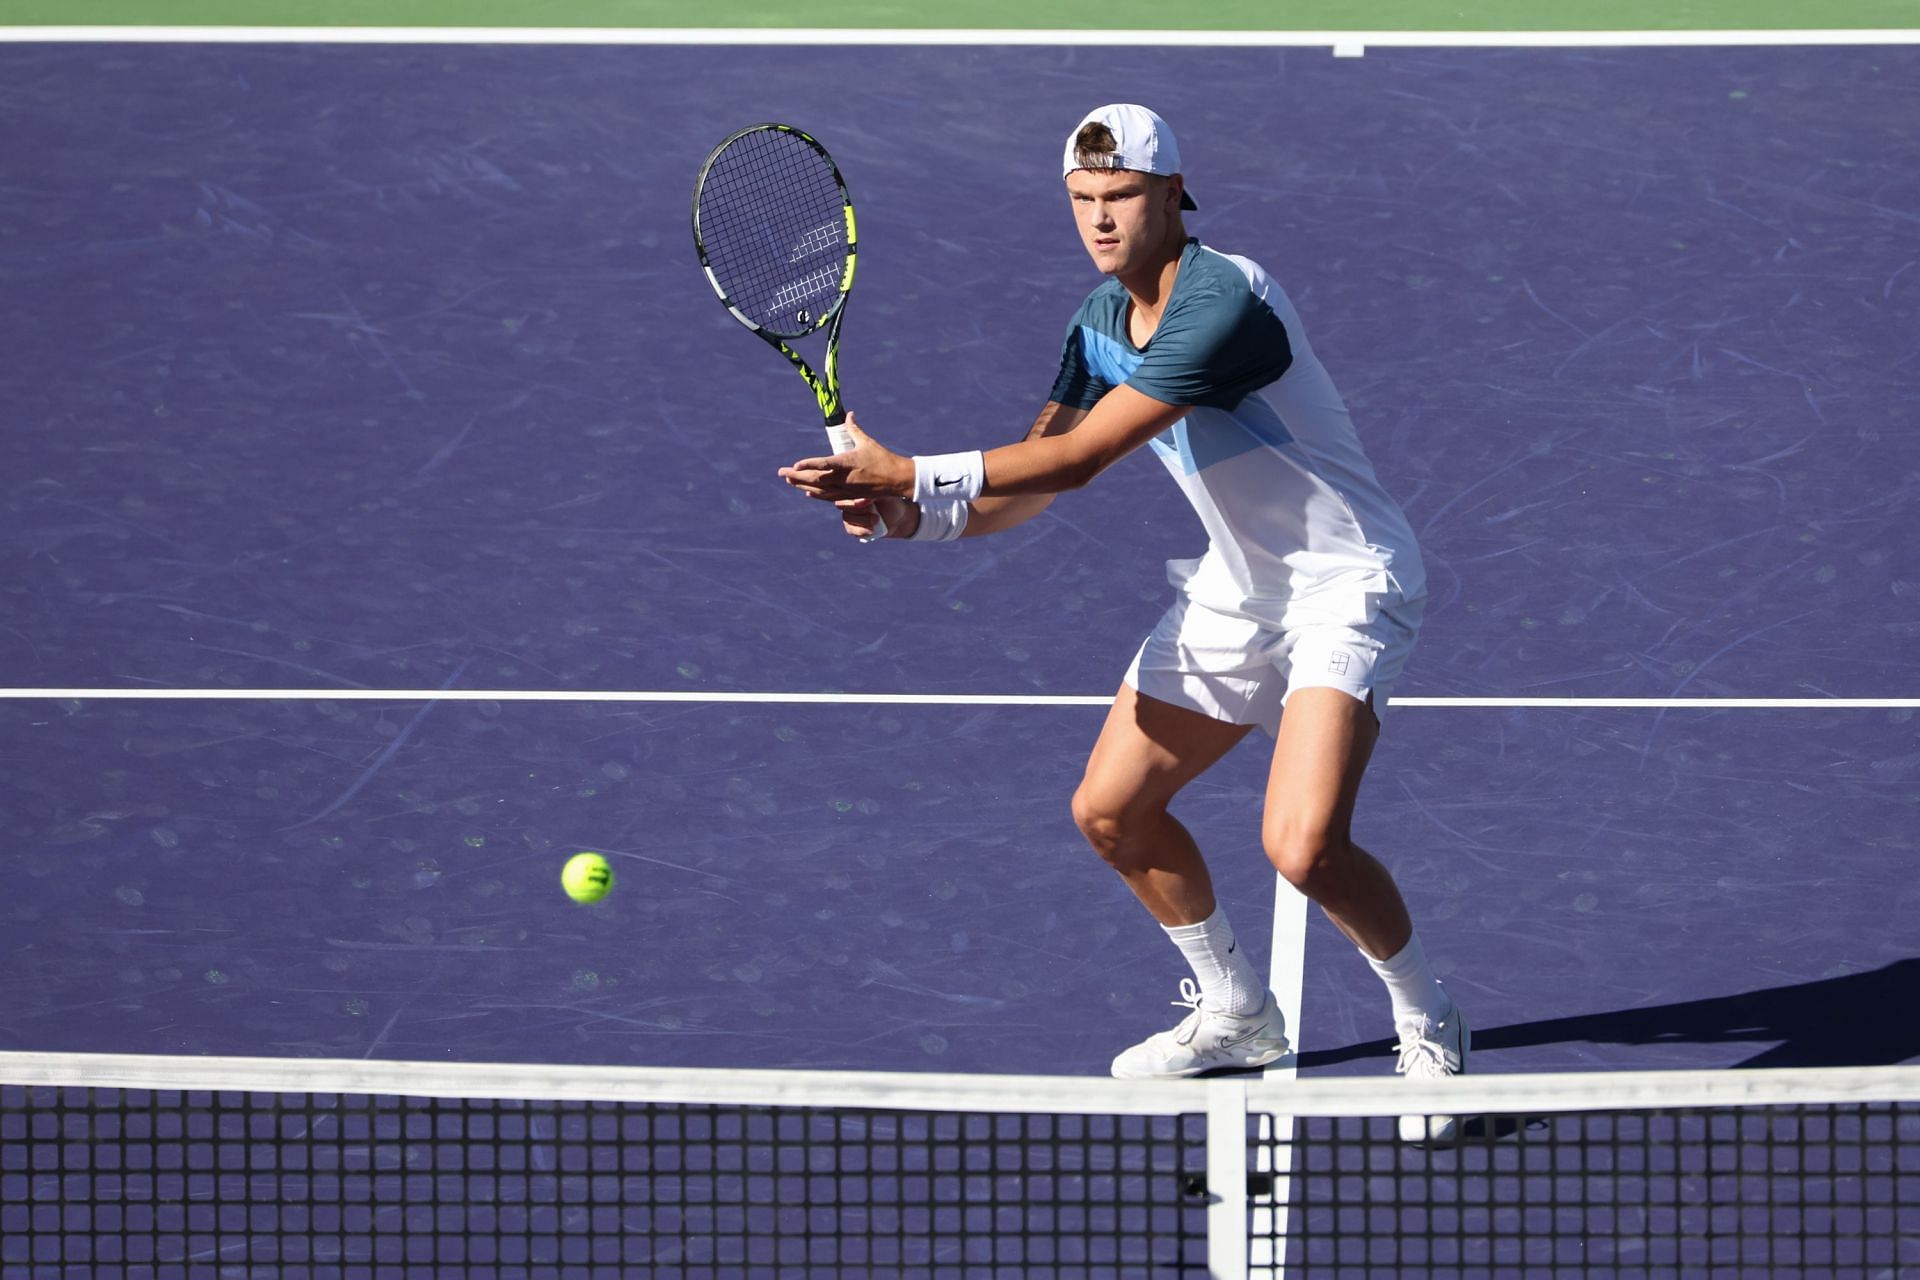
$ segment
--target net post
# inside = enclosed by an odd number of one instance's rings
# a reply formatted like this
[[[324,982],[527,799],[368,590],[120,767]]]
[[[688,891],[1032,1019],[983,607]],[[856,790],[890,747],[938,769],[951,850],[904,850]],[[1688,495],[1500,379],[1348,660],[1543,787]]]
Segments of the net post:
[[[1247,1093],[1245,1084],[1235,1079],[1207,1081],[1207,1236],[1208,1267],[1211,1280],[1246,1280],[1248,1253],[1247,1142]]]

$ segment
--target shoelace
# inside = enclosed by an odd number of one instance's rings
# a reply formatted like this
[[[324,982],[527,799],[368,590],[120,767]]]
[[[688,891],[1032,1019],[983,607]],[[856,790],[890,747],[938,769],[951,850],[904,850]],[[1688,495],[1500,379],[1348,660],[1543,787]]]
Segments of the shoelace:
[[[1395,1072],[1414,1078],[1441,1078],[1458,1072],[1461,1066],[1461,1056],[1434,1037],[1432,1024],[1424,1018],[1417,1023],[1408,1024],[1402,1028],[1402,1040],[1394,1046],[1399,1053]]]
[[[1180,985],[1180,998],[1169,1003],[1175,1006],[1189,1008],[1193,1012],[1175,1029],[1176,1041],[1183,1045],[1190,1043],[1201,1025],[1202,1017],[1200,1008],[1201,1000],[1200,989],[1193,978],[1182,978]]]

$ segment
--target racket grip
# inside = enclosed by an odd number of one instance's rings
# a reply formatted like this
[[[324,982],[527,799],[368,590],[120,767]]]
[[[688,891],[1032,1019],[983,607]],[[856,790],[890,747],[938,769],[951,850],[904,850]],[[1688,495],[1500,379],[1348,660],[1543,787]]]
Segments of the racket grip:
[[[857,445],[852,432],[844,425],[846,416],[842,413],[827,423],[825,428],[832,450],[835,455],[851,452]],[[878,526],[879,531],[875,536],[860,538],[861,543],[870,543],[881,540],[885,535],[884,523]]]

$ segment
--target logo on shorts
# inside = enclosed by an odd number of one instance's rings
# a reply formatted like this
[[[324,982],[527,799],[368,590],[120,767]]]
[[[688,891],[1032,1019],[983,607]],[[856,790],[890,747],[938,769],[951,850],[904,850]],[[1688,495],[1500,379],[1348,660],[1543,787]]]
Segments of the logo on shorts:
[[[1343,652],[1335,652],[1330,659],[1328,670],[1331,674],[1344,676],[1347,672],[1350,664],[1350,656]]]

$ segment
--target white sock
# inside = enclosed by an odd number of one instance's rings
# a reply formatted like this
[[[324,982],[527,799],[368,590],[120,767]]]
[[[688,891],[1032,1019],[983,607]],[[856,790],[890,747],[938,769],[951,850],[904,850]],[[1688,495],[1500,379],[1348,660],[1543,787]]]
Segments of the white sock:
[[[1257,977],[1244,952],[1240,950],[1223,909],[1218,907],[1206,921],[1191,925],[1161,927],[1186,958],[1198,982],[1206,1008],[1231,1014],[1247,1014],[1258,1010],[1265,1001],[1266,985]]]
[[[1424,1016],[1437,1025],[1452,1007],[1450,998],[1445,994],[1425,956],[1418,937],[1414,934],[1400,952],[1384,962],[1362,951],[1371,966],[1387,986],[1392,1002],[1395,1025]]]

